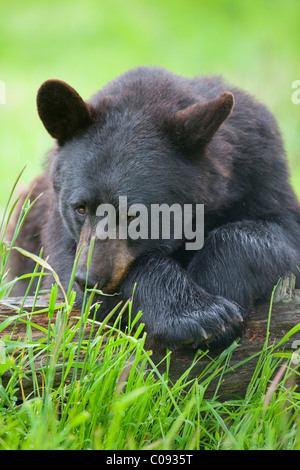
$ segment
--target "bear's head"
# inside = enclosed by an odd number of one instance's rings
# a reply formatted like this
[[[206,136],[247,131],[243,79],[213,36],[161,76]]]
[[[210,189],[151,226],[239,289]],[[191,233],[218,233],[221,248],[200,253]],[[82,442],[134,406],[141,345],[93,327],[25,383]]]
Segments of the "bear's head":
[[[135,259],[142,254],[154,250],[169,253],[181,247],[184,243],[183,218],[177,223],[177,234],[174,219],[183,215],[183,207],[191,206],[190,223],[195,224],[195,204],[204,204],[209,211],[221,204],[228,177],[220,161],[213,158],[213,141],[217,139],[219,127],[232,111],[234,99],[230,92],[225,92],[211,100],[196,99],[184,91],[173,93],[169,84],[162,80],[161,89],[151,86],[148,78],[128,85],[120,83],[113,93],[99,92],[89,102],[85,102],[74,89],[64,82],[57,80],[48,80],[40,87],[37,97],[38,113],[46,129],[57,141],[57,148],[49,162],[49,172],[56,195],[56,201],[65,226],[76,242],[79,256],[75,280],[82,287],[96,285],[105,292],[115,292],[128,269]],[[154,226],[152,209],[162,205],[170,216],[166,236],[162,236],[163,222],[159,213]],[[92,237],[94,244],[87,278],[87,264]]]

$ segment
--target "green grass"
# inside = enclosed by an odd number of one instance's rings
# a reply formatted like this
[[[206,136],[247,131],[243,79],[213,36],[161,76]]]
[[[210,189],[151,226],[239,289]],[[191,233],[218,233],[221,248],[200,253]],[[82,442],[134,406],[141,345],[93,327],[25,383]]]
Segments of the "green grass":
[[[166,374],[161,375],[151,360],[150,352],[144,349],[145,335],[128,331],[124,334],[116,327],[104,328],[102,324],[94,338],[75,340],[74,334],[84,331],[87,322],[85,312],[72,327],[67,318],[67,310],[63,310],[53,328],[42,330],[39,341],[16,342],[5,336],[5,318],[1,324],[1,374],[10,371],[10,381],[4,386],[0,384],[0,449],[48,449],[155,450],[236,449],[300,449],[299,409],[300,393],[286,386],[286,380],[290,373],[289,368],[271,397],[269,405],[264,405],[267,388],[278,365],[274,351],[263,351],[246,398],[236,398],[222,402],[218,397],[204,398],[205,390],[213,377],[226,372],[230,366],[230,351],[212,362],[206,376],[189,382],[186,373],[173,384]],[[27,314],[13,320],[26,323],[29,338],[37,327],[33,315]],[[25,380],[31,380],[35,387],[33,391],[21,399],[16,399]],[[37,366],[39,357],[46,352],[49,362]],[[55,376],[60,371],[61,381],[53,385]],[[37,386],[39,376],[43,376],[43,388]],[[67,380],[67,373],[71,373],[71,380]],[[129,364],[128,374],[123,375]]]
[[[291,356],[280,352],[280,344],[263,347],[245,396],[223,400],[220,394],[222,378],[231,370],[231,356],[236,347],[235,343],[218,357],[210,360],[204,371],[195,379],[190,379],[189,374],[197,362],[206,354],[198,350],[193,364],[173,383],[168,374],[172,352],[165,353],[165,373],[153,362],[151,352],[145,348],[146,333],[141,325],[136,329],[132,320],[125,331],[118,328],[122,310],[113,324],[108,323],[109,317],[101,324],[88,317],[95,293],[92,289],[86,293],[83,307],[78,317],[72,317],[71,313],[76,294],[70,289],[63,293],[64,303],[57,304],[57,295],[62,288],[56,275],[42,258],[34,256],[43,277],[49,269],[53,276],[53,286],[49,296],[49,308],[42,310],[48,319],[48,327],[41,327],[34,318],[39,312],[24,312],[21,307],[14,316],[0,316],[0,449],[69,450],[97,449],[104,450],[194,450],[300,449],[300,433],[299,416],[300,392],[290,383],[293,376]],[[11,247],[7,247],[1,240],[1,270],[0,299],[9,292],[11,285],[5,285],[5,268]],[[10,324],[14,329],[21,321],[26,331],[26,339],[19,340],[7,329]],[[217,378],[215,392],[207,396],[205,392],[212,380]],[[21,227],[22,221],[30,207],[27,200],[16,231]],[[285,342],[294,331],[290,331],[280,342]],[[283,374],[277,375],[284,360]],[[29,382],[33,385],[29,391],[24,385]],[[71,286],[76,266],[76,261],[70,282]],[[57,314],[55,322],[52,322],[55,309]],[[242,363],[234,367],[242,367]]]
[[[300,12],[298,0],[243,0],[213,0],[163,0],[87,0],[83,3],[78,0],[16,1],[2,2],[0,20],[0,79],[6,84],[6,105],[0,104],[0,166],[1,170],[0,209],[4,206],[12,183],[16,174],[25,164],[29,165],[22,179],[27,183],[40,172],[42,161],[52,142],[38,118],[35,105],[36,93],[41,83],[48,78],[60,78],[74,86],[83,97],[87,98],[107,82],[126,70],[139,65],[160,65],[183,75],[222,74],[231,82],[253,93],[275,113],[284,137],[294,186],[300,196],[300,161],[299,156],[300,106],[292,103],[292,83],[300,77],[299,47],[300,35]]]

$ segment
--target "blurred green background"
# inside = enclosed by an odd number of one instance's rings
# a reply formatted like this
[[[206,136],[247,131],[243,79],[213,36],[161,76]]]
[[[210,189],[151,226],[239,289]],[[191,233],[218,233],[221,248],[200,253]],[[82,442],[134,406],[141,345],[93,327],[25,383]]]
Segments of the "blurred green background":
[[[160,65],[180,74],[191,76],[207,74],[221,74],[228,80],[254,94],[272,110],[278,119],[283,135],[290,164],[293,185],[300,197],[300,154],[298,147],[300,136],[300,106],[292,103],[292,83],[300,78],[300,0],[88,0],[7,1],[0,0],[0,84],[5,90],[5,104],[0,104],[0,209],[4,205],[10,188],[19,170],[27,163],[27,167],[23,180],[27,183],[40,172],[43,159],[52,142],[38,118],[35,103],[36,92],[41,83],[48,78],[60,78],[70,83],[86,99],[107,82],[126,70],[139,65]]]

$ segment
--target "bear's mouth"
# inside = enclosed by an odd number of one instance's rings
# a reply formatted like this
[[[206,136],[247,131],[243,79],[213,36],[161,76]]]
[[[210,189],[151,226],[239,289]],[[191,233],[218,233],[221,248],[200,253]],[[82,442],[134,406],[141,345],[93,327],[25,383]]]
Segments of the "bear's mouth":
[[[83,293],[87,289],[96,289],[106,294],[114,294],[120,283],[116,284],[113,283],[109,280],[99,277],[92,273],[87,273],[81,270],[78,270],[75,275],[75,282]]]
[[[120,249],[115,251],[109,259],[109,269],[102,267],[101,272],[99,269],[100,264],[96,254],[92,258],[92,265],[90,270],[88,271],[79,266],[76,271],[75,276],[75,282],[83,293],[86,288],[91,289],[95,288],[100,290],[104,293],[111,294],[117,293],[118,289],[130,267],[135,260],[135,257],[130,254],[124,242],[120,244]],[[92,269],[94,266],[98,267],[98,271]]]
[[[78,285],[82,292],[84,292],[86,288],[91,289],[95,288],[102,289],[105,283],[105,280],[98,277],[92,273],[91,272],[87,273],[87,272],[81,269],[80,269],[76,271],[75,277],[75,281],[77,285]]]

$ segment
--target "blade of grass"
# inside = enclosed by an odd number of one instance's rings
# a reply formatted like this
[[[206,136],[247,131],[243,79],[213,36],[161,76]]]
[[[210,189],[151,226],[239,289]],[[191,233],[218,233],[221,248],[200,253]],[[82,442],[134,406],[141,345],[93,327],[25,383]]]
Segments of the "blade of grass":
[[[19,173],[15,181],[9,194],[2,218],[2,219],[0,227],[0,233],[2,233],[1,243],[1,245],[3,241],[3,237],[5,233],[5,230],[2,232],[4,222],[6,219],[6,214],[8,210],[12,197],[15,191],[17,185],[20,180],[21,177],[25,170],[26,166],[26,164]],[[7,224],[10,218],[9,216],[8,219]],[[10,215],[10,217],[12,213],[11,211]]]
[[[17,247],[15,247],[15,249],[25,256],[30,258],[34,260],[35,262],[39,264],[46,269],[50,271],[54,278],[56,283],[57,283],[61,290],[65,301],[65,304],[69,312],[68,303],[68,299],[65,291],[61,283],[58,275],[57,274],[49,264],[48,262],[36,255],[31,253],[24,249]]]

